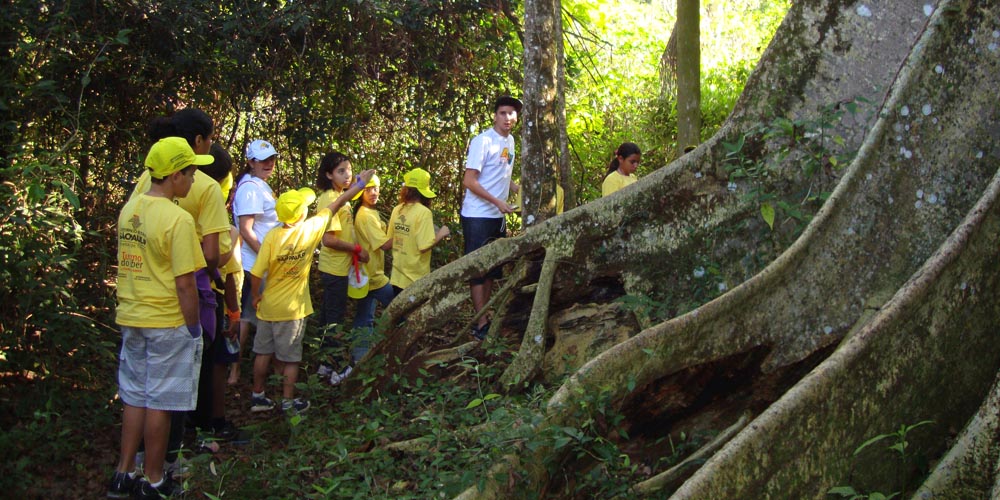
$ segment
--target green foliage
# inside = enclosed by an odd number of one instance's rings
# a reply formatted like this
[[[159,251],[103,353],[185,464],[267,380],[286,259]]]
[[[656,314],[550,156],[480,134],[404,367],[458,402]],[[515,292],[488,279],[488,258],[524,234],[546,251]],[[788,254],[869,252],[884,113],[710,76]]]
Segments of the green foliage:
[[[637,175],[642,176],[672,161],[676,150],[676,104],[674,94],[661,92],[661,58],[670,36],[676,12],[668,10],[661,4],[624,0],[575,0],[563,2],[565,30],[567,127],[571,151],[572,181],[582,203],[600,197],[600,185],[615,148],[624,141],[637,143],[645,152]],[[790,5],[787,0],[749,2],[735,6],[730,2],[702,1],[701,31],[702,51],[702,138],[710,137],[724,122],[742,91],[746,80]]]
[[[79,460],[81,453],[106,459],[85,437],[114,429],[113,378],[118,336],[113,325],[116,216],[141,169],[149,119],[189,105],[205,109],[215,120],[217,138],[242,165],[242,145],[252,138],[270,138],[282,154],[272,185],[277,190],[311,184],[320,154],[333,148],[349,153],[357,168],[377,168],[382,179],[383,213],[391,211],[406,169],[422,166],[434,175],[434,221],[450,225],[456,235],[464,151],[470,136],[489,126],[490,102],[500,92],[521,93],[521,51],[517,2],[390,0],[323,0],[260,5],[167,0],[153,4],[129,2],[31,2],[16,0],[0,11],[0,52],[5,62],[0,72],[0,275],[1,386],[16,404],[3,422],[1,484],[17,494],[11,483],[46,476],[45,464]],[[310,378],[300,389],[314,395],[315,414],[257,426],[259,438],[248,455],[219,462],[200,455],[193,460],[212,464],[213,476],[193,480],[209,498],[256,497],[263,488],[281,497],[420,498],[452,494],[484,480],[489,466],[516,447],[559,446],[593,458],[595,466],[573,480],[575,496],[619,493],[635,466],[612,439],[621,418],[599,401],[588,401],[592,417],[582,428],[538,436],[533,432],[546,389],[537,387],[524,396],[498,396],[491,388],[498,376],[493,359],[509,355],[510,347],[488,347],[485,360],[467,359],[452,367],[431,367],[418,378],[397,380],[398,392],[377,394],[365,383],[358,394],[339,394],[335,409],[324,402],[337,393]],[[674,15],[646,2],[587,0],[567,3],[567,108],[575,181],[584,200],[599,197],[599,180],[617,143],[630,139],[645,148],[644,173],[669,161],[674,115],[672,99],[659,93],[657,67]],[[707,45],[706,56],[703,87],[704,137],[721,124],[772,29],[764,20],[781,16],[786,2],[756,2],[744,13],[706,1]],[[462,254],[459,236],[435,246],[434,268]],[[410,453],[385,447],[386,443],[413,438],[424,450]],[[701,298],[710,297],[718,283],[705,278]],[[669,315],[668,309],[649,301],[650,316]],[[88,472],[107,465],[77,464]]]
[[[579,423],[575,426],[562,426],[546,427],[541,436],[543,443],[554,451],[547,464],[553,477],[563,476],[562,493],[555,496],[566,498],[613,498],[628,494],[638,471],[638,465],[620,447],[619,440],[628,440],[628,435],[624,427],[624,417],[611,403],[608,390],[595,394],[578,391],[577,396],[570,407],[565,409],[574,416],[569,420]],[[585,464],[581,469],[568,474],[564,467],[564,459]]]
[[[95,319],[81,313],[88,309],[86,288],[81,289],[78,274],[78,262],[85,231],[75,220],[73,212],[80,202],[73,188],[78,182],[74,172],[65,166],[18,156],[11,158],[11,166],[0,170],[0,207],[0,280],[5,284],[0,290],[0,344],[6,357],[1,361],[4,371],[28,371],[44,373],[62,368],[71,361],[66,354],[75,353],[89,359],[115,357],[114,347],[98,339]]]
[[[908,440],[908,434],[919,427],[935,423],[930,420],[924,420],[912,425],[901,424],[898,430],[888,433],[875,436],[867,440],[856,448],[852,455],[857,457],[866,449],[882,441],[890,440],[890,444],[885,449],[894,453],[901,467],[906,466],[909,459],[908,450],[910,444]],[[827,495],[838,495],[849,500],[888,500],[900,496],[902,492],[895,492],[888,495],[877,491],[866,493],[857,490],[851,486],[839,486],[831,488],[827,491]]]
[[[835,131],[841,120],[848,116],[854,118],[867,100],[860,99],[822,107],[816,119],[795,119],[778,116],[769,122],[745,133],[732,142],[722,141],[726,154],[724,161],[729,176],[731,189],[736,189],[738,181],[749,181],[750,186],[745,196],[757,203],[762,218],[772,231],[777,231],[775,224],[793,223],[790,237],[797,237],[830,193],[822,188],[833,183],[823,178],[831,179],[851,161],[856,152],[845,148],[846,140]],[[770,184],[769,179],[789,163],[799,166],[798,174],[811,181],[806,191],[782,198],[764,188]]]

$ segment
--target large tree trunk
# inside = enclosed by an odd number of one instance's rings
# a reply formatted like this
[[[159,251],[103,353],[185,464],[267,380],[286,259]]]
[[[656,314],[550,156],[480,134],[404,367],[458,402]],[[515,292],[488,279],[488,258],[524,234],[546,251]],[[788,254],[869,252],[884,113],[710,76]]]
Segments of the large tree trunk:
[[[1000,365],[1000,344],[994,341],[1000,283],[992,272],[1000,250],[998,113],[995,91],[1000,85],[996,2],[966,3],[943,1],[933,9],[918,1],[846,2],[819,0],[794,4],[731,116],[718,134],[693,152],[622,191],[543,222],[517,237],[499,241],[444,267],[407,289],[387,310],[394,327],[372,353],[386,356],[386,376],[410,373],[479,348],[463,335],[469,307],[464,279],[506,262],[543,261],[543,266],[518,266],[499,291],[492,335],[515,340],[531,363],[518,365],[504,380],[524,382],[544,367],[569,365],[575,371],[549,402],[540,428],[581,426],[580,396],[601,394],[625,415],[625,431],[635,443],[651,442],[680,431],[729,428],[733,439],[704,451],[712,457],[674,493],[677,498],[825,497],[828,487],[849,482],[890,491],[909,476],[874,459],[852,467],[851,451],[867,438],[922,420],[934,420],[937,432],[911,436],[912,451],[934,458],[944,451],[946,429],[963,427],[986,397]],[[802,140],[789,146],[752,134],[775,115],[798,119],[815,118],[818,108],[859,98],[885,105],[836,125],[846,148],[861,148],[842,178],[830,173],[821,181],[837,187],[802,235],[786,250],[777,245],[759,219],[759,205],[744,194],[756,188],[786,195],[824,187],[800,172]],[[663,296],[664,289],[698,298],[690,275],[705,256],[717,263],[728,292],[687,314],[648,326],[614,301],[625,294]],[[574,459],[541,447],[497,465],[524,479],[470,488],[462,497],[500,497],[521,490],[559,492],[546,462],[572,468]],[[722,141],[733,142],[747,133],[751,160],[773,162],[770,175],[754,184],[727,178]],[[991,457],[958,461],[979,464],[970,474],[993,474],[997,455]],[[637,486],[637,491],[661,498],[669,492],[656,489],[684,477]],[[785,250],[760,272],[750,262],[764,259]],[[949,482],[936,479],[937,494],[946,495]],[[746,413],[755,418],[745,427],[736,424]],[[636,450],[641,459],[657,450]]]
[[[565,128],[563,87],[560,81],[562,77],[562,25],[560,0],[525,0],[524,98],[526,102],[522,121],[522,195],[524,220],[525,226],[532,226],[556,214],[556,187],[560,178],[560,158],[563,152],[563,140]]]
[[[681,156],[687,148],[697,146],[700,142],[700,129],[701,125],[700,102],[700,17],[699,9],[700,0],[677,0],[677,20],[675,24],[677,49],[677,135],[678,139],[677,156]]]

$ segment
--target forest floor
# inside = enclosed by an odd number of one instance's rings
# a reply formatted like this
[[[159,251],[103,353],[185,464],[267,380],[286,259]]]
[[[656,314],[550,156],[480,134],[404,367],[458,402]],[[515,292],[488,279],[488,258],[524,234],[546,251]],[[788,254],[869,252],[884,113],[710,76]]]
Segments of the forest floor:
[[[21,442],[0,446],[0,455],[6,464],[0,469],[14,473],[0,483],[14,487],[0,494],[0,498],[105,498],[109,480],[119,456],[121,424],[121,402],[104,400],[102,394],[115,393],[117,388],[112,385],[89,391],[75,391],[71,397],[81,411],[35,411],[33,420],[6,421],[17,416],[11,412],[0,418],[6,435],[0,442],[10,439]],[[219,449],[213,454],[199,447],[194,429],[186,429],[182,456],[191,469],[185,481],[189,498],[205,498],[205,493],[216,490],[225,478],[223,470],[230,469],[233,461],[253,462],[287,442],[287,436],[283,437],[289,417],[279,411],[252,414],[249,408],[252,362],[244,357],[240,382],[227,388],[226,417],[250,436],[248,444],[219,443]],[[40,393],[49,392],[40,388],[40,384],[51,384],[53,380],[40,381],[37,377],[2,374],[0,378],[0,405],[9,409],[29,403]],[[318,394],[303,394],[314,403],[304,417],[323,418],[339,395],[340,388],[319,384],[324,389]],[[65,398],[57,403],[45,405],[49,408],[63,406]],[[49,478],[45,481],[33,480],[40,477]],[[273,397],[276,388],[268,388]],[[112,375],[115,369],[109,368],[107,372]]]

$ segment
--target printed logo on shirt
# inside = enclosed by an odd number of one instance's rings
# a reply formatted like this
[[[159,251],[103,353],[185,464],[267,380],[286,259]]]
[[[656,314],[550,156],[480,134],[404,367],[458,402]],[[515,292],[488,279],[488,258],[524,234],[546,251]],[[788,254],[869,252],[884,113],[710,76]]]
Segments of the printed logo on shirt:
[[[141,254],[132,254],[126,251],[122,251],[119,258],[119,274],[132,272],[133,273],[141,273],[143,268],[143,258]]]
[[[143,225],[138,215],[133,215],[130,219],[128,225],[129,227],[122,227],[119,231],[119,238],[122,243],[133,242],[141,246],[145,246],[146,242],[146,237],[143,230],[138,229]]]
[[[501,159],[505,162],[509,164],[512,163],[512,159],[510,155],[509,149],[505,146],[504,148],[500,154]]]
[[[285,263],[285,262],[301,260],[305,258],[309,251],[308,249],[295,252],[295,246],[290,244],[282,248],[281,254],[276,258],[277,262]]]
[[[394,227],[394,231],[405,233],[409,233],[410,229],[409,225],[406,222],[406,218],[405,214],[399,214],[398,218]]]

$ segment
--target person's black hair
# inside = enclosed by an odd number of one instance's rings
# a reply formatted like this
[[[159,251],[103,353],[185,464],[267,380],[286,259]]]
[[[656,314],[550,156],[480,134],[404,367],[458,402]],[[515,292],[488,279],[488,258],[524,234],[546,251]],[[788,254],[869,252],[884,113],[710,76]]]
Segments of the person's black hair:
[[[641,154],[641,149],[636,144],[629,142],[623,142],[616,150],[606,172],[605,177],[618,169],[620,163],[619,162],[618,157],[627,158],[634,154]]]
[[[212,164],[199,167],[199,169],[205,173],[210,177],[217,181],[221,181],[231,172],[233,163],[231,155],[219,143],[213,143],[210,150],[210,154],[215,158]]]
[[[510,106],[514,107],[516,112],[520,114],[523,106],[523,102],[518,99],[508,96],[500,96],[495,102],[494,109],[494,113],[502,106]]]
[[[333,182],[326,176],[342,163],[346,161],[350,161],[350,158],[346,155],[337,151],[331,151],[323,156],[319,164],[317,175],[316,186],[320,192],[334,188]]]
[[[161,178],[150,176],[150,183],[159,185],[163,183],[173,174],[171,174]],[[180,172],[185,175],[190,171],[194,169],[198,168],[198,166],[191,164],[174,173]]]
[[[213,121],[206,113],[196,108],[185,108],[169,116],[154,118],[150,123],[148,131],[149,137],[154,142],[166,137],[183,137],[194,149],[196,136],[200,135],[205,139],[210,137],[214,129]]]
[[[399,196],[399,203],[411,203],[418,202],[430,209],[431,200],[425,196],[416,188],[404,186],[400,189]]]

